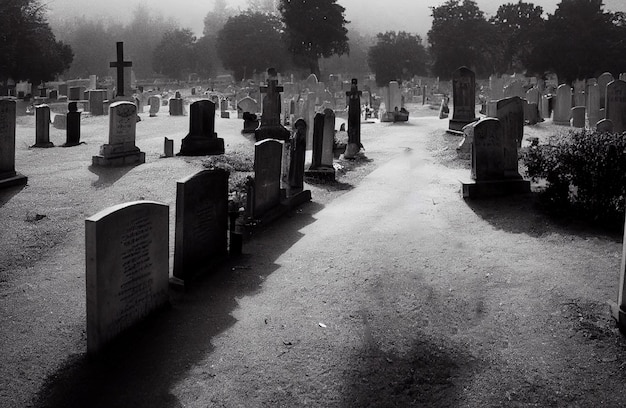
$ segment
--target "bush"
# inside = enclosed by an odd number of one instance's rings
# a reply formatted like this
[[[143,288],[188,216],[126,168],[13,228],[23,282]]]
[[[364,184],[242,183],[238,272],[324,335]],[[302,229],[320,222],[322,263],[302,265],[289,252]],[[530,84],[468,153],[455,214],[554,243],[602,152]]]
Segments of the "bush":
[[[548,183],[542,194],[550,209],[560,211],[573,211],[597,221],[614,222],[624,220],[624,199],[626,195],[626,133],[620,134],[601,132],[589,130],[571,131],[567,134],[552,137],[546,145],[532,145],[521,155],[526,168],[526,173],[534,182],[543,179]]]

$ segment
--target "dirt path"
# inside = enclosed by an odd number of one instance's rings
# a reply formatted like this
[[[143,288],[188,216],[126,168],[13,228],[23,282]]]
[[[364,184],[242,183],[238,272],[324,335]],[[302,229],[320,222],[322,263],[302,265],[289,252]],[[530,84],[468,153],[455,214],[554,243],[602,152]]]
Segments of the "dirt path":
[[[187,294],[173,293],[173,308],[146,323],[128,339],[123,350],[114,350],[99,361],[85,360],[83,219],[111,204],[143,197],[169,203],[173,215],[175,181],[200,168],[197,159],[158,159],[163,135],[181,141],[189,118],[168,118],[141,125],[138,146],[147,153],[147,163],[125,172],[94,174],[87,169],[91,155],[105,134],[106,122],[87,123],[86,145],[73,149],[29,150],[23,145],[35,137],[27,119],[18,132],[18,170],[30,176],[28,188],[0,196],[1,242],[4,252],[0,298],[0,359],[0,406],[178,407],[421,406],[497,407],[502,406],[622,406],[626,344],[609,317],[606,301],[615,297],[621,252],[621,238],[556,224],[536,211],[531,196],[467,202],[460,197],[458,178],[468,176],[467,164],[455,159],[453,144],[459,140],[444,133],[446,122],[430,117],[413,117],[408,124],[363,124],[363,143],[372,162],[343,176],[339,190],[313,186],[313,202],[255,236],[244,248],[245,255]],[[219,136],[236,135],[240,121],[217,121]],[[246,148],[249,140],[233,137],[226,140],[232,148]],[[529,129],[527,135],[551,130],[546,126]]]

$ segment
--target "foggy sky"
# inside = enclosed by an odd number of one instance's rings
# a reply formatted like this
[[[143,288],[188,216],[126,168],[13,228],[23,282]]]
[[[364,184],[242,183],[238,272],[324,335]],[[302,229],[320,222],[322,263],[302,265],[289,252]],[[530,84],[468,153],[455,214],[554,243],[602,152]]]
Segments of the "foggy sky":
[[[130,20],[134,9],[139,5],[144,5],[156,13],[168,18],[172,18],[183,28],[189,28],[198,36],[202,35],[204,16],[213,9],[215,0],[81,0],[44,0],[53,18],[66,17],[110,18],[124,23]],[[346,8],[345,16],[355,29],[365,34],[373,34],[386,31],[405,31],[418,34],[424,38],[431,25],[430,8],[443,4],[446,0],[395,0],[391,1],[355,0],[340,0],[336,2]],[[518,2],[515,0],[502,1],[497,0],[477,0],[477,4],[487,17],[494,15],[501,4]],[[553,13],[560,0],[525,0],[542,7],[546,13]],[[618,11],[626,11],[626,0],[604,0],[605,10]],[[229,7],[245,9],[249,3],[245,0],[229,0]]]

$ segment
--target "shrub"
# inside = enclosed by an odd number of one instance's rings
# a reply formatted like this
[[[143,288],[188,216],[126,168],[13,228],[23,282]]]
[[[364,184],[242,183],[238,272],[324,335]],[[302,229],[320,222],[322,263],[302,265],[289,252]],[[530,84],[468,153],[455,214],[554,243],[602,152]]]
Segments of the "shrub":
[[[526,173],[534,182],[543,179],[548,183],[542,194],[551,210],[570,210],[598,221],[615,222],[624,218],[624,199],[626,195],[626,133],[622,134],[600,132],[589,130],[582,130],[551,137],[547,145],[532,145],[521,155],[526,168]]]

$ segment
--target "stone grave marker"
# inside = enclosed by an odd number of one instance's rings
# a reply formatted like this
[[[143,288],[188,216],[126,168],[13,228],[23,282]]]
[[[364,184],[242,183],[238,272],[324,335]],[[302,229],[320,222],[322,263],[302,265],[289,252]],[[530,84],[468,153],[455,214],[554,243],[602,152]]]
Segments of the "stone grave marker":
[[[186,156],[219,155],[225,151],[223,138],[218,138],[215,129],[215,104],[209,100],[204,99],[196,101],[190,105],[190,129],[188,134],[182,141],[181,149],[178,155]]]
[[[360,100],[362,93],[358,88],[358,83],[356,78],[353,78],[351,82],[351,90],[346,93],[348,101],[348,119],[347,123],[348,141],[344,155],[344,159],[354,159],[362,147],[361,138],[361,104]]]
[[[27,177],[20,174],[15,171],[15,146],[16,124],[16,101],[7,99],[0,99],[0,189],[15,186],[27,184]]]
[[[169,157],[173,157],[174,155],[174,143],[173,139],[170,139],[166,137],[164,137],[164,154],[162,157],[168,158]]]
[[[110,68],[116,68],[116,93],[115,98],[120,100],[130,98],[132,95],[130,71],[133,63],[129,61],[124,61],[123,42],[116,42],[116,61],[110,63]]]
[[[584,128],[585,126],[585,113],[586,109],[585,106],[576,106],[571,109],[572,122],[572,126],[576,128]]]
[[[183,100],[182,98],[178,98],[174,97],[176,98],[171,98],[170,97],[168,107],[169,105],[169,112],[170,116],[182,116],[184,115],[183,104]]]
[[[586,102],[586,92],[585,94],[586,86],[586,80],[575,80],[573,84],[573,103],[574,107],[585,106]]]
[[[250,134],[255,132],[259,125],[259,119],[258,119],[256,114],[247,112],[244,112],[243,115],[244,125],[243,123],[243,128],[240,133],[246,134]]]
[[[306,147],[306,129],[307,125],[305,121],[300,118],[294,123],[294,131],[290,140],[290,160],[288,172],[288,188],[287,193],[288,197],[303,191],[304,184],[303,183],[305,163]]]
[[[66,115],[66,141],[64,147],[76,146],[80,144],[81,114],[78,110],[77,102],[70,102],[68,105],[68,112]]]
[[[152,95],[148,98],[148,102],[150,106],[149,113],[150,117],[156,117],[156,114],[159,112],[161,104],[161,97],[157,95]]]
[[[290,132],[280,123],[281,103],[281,98],[280,94],[283,90],[283,86],[278,86],[277,74],[275,69],[271,68],[268,71],[268,86],[260,88],[261,93],[265,95],[262,100],[262,110],[260,126],[255,131],[255,137],[257,141],[263,140],[269,138],[287,141],[290,136]]]
[[[52,124],[55,129],[66,130],[67,126],[67,119],[66,115],[60,114],[55,114],[53,118],[53,122]]]
[[[254,202],[252,216],[254,218],[259,218],[272,209],[280,204],[281,198],[281,191],[280,186],[282,166],[283,146],[283,142],[275,139],[266,139],[255,143],[254,164]]]
[[[589,125],[590,128],[594,128],[600,119],[600,94],[599,87],[596,82],[596,84],[590,84],[587,88],[587,113]]]
[[[453,98],[453,106],[452,117],[449,121],[449,131],[453,133],[460,133],[464,126],[475,121],[475,73],[466,67],[460,67],[452,74]]]
[[[220,101],[220,114],[221,118],[225,118],[226,119],[230,118],[230,114],[228,111],[228,100],[225,98]]]
[[[324,140],[330,135],[326,131],[327,113],[316,113],[314,120],[313,142],[312,157],[312,162],[309,168],[305,173],[306,176],[321,179],[330,180],[334,181],[335,177],[335,171],[333,166],[332,145],[332,138],[330,141],[330,156],[323,151],[328,149],[328,141]],[[332,121],[331,135],[334,136],[334,122],[335,116],[333,111],[329,109],[328,118],[328,122]]]
[[[541,109],[541,117],[544,119],[548,119],[551,117],[550,102],[550,101],[547,96],[543,95],[541,97],[541,105],[540,103]]]
[[[243,119],[243,114],[246,112],[254,114],[258,113],[257,112],[257,105],[258,107],[257,101],[248,96],[246,96],[238,102],[237,107],[238,114],[238,118]]]
[[[566,126],[570,126],[570,119],[572,104],[572,98],[571,87],[566,84],[562,84],[557,88],[556,103],[554,109],[553,123],[557,125]]]
[[[203,170],[177,182],[176,205],[175,250],[173,276],[187,283],[200,274],[205,272],[218,261],[227,255],[228,207],[228,184],[229,172],[222,169]]]
[[[58,88],[58,92],[60,96],[68,96],[68,85],[65,83],[61,83],[63,84],[59,84]]]
[[[101,146],[99,154],[92,157],[92,164],[95,166],[103,166],[108,167],[140,164],[145,162],[145,153],[140,151],[135,144],[136,136],[136,126],[137,118],[136,107],[134,103],[126,101],[120,101],[111,104],[109,108],[109,138],[108,143]]]
[[[523,100],[518,97],[511,97],[497,101],[496,106],[496,117],[500,122],[500,128],[504,159],[504,175],[507,177],[520,178],[518,170],[518,156],[517,151],[522,143],[524,132],[524,113]]]
[[[608,72],[605,72],[598,77],[597,81],[600,92],[600,109],[605,109],[606,92],[606,88],[608,84],[614,80],[614,78],[612,74]],[[605,118],[602,115],[601,118]]]
[[[89,104],[90,111],[92,115],[96,116],[105,115],[104,106],[104,102],[107,96],[106,90],[90,90],[88,94]]]
[[[626,81],[618,79],[609,83],[606,88],[606,98],[605,107],[606,119],[612,120],[613,126],[613,132],[620,133],[626,131]]]
[[[74,86],[69,88],[69,91],[68,100],[73,101],[83,100],[84,91],[84,87],[78,86]]]
[[[85,223],[87,326],[87,348],[89,354],[97,353],[108,343],[121,333],[169,302],[168,290],[169,274],[169,206],[160,203],[148,201],[136,201],[110,207],[86,219]]]
[[[596,127],[596,128],[598,132],[602,132],[613,133],[614,129],[612,120],[608,119],[603,119],[599,121],[598,120]]]
[[[31,147],[46,148],[52,147],[54,146],[52,142],[50,142],[50,107],[45,104],[35,106],[36,128],[36,143]]]

